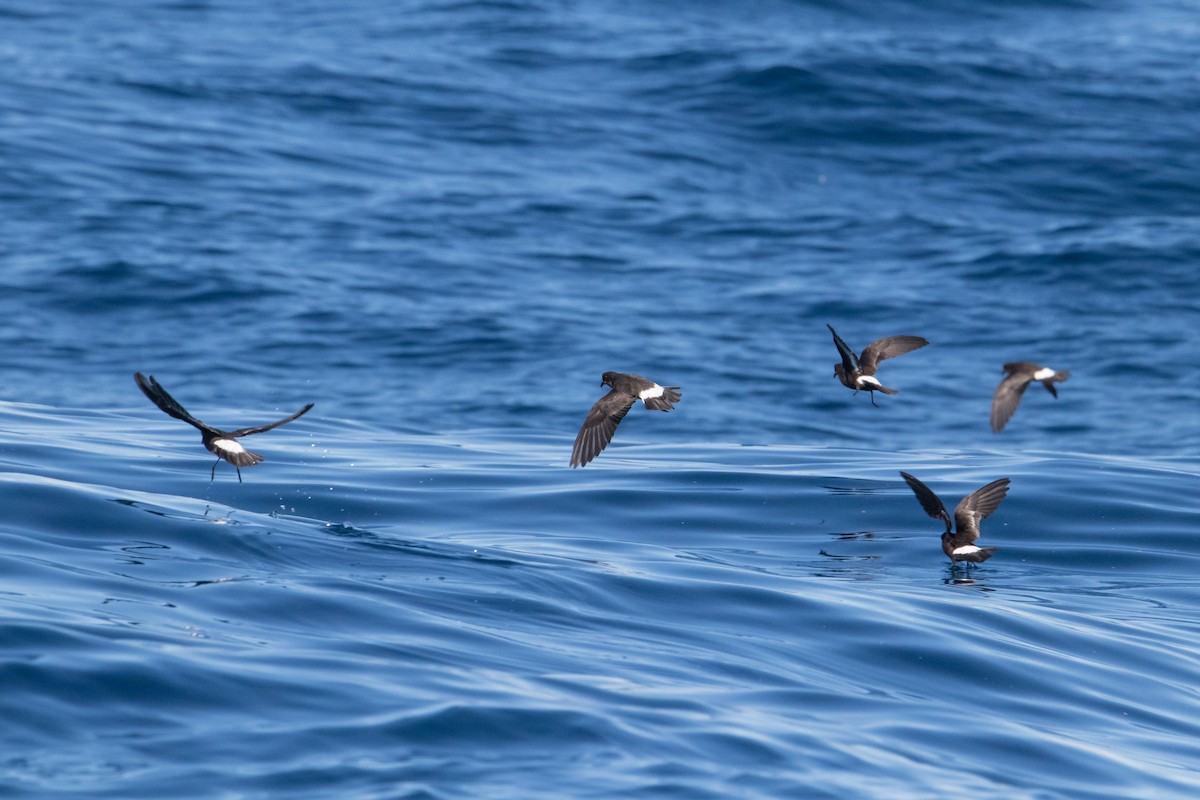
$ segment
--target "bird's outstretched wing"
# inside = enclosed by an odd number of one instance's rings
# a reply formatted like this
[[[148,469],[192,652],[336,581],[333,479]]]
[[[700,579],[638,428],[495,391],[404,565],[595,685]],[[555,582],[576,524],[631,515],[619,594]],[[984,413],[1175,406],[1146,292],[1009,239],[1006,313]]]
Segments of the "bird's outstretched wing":
[[[624,392],[614,389],[599,399],[590,410],[575,440],[570,464],[573,468],[584,466],[596,457],[609,444],[620,422],[635,402],[636,398]]]
[[[979,537],[979,522],[994,512],[1006,495],[1010,482],[1010,478],[1003,478],[992,482],[964,497],[955,509],[954,517],[957,528],[957,536],[958,544],[975,542]]]
[[[259,426],[246,427],[229,432],[228,436],[235,437],[240,437],[264,432],[279,427],[296,419],[309,411],[314,405],[314,403],[308,403],[301,409],[295,413],[283,419],[267,424]]]
[[[143,393],[162,411],[172,417],[184,421],[202,431],[213,433],[220,433],[220,431],[194,417],[165,390],[152,376],[148,378],[139,372],[135,372],[135,381]]]
[[[827,324],[827,326],[831,332],[836,346],[841,357],[842,367],[846,375],[851,375],[859,369],[859,361],[858,357],[854,352],[838,335],[831,325]]]
[[[1018,407],[1025,391],[1032,380],[1032,373],[1028,371],[1013,371],[1006,375],[997,387],[992,400],[990,416],[990,422],[991,430],[995,433],[1000,432],[1011,418]]]
[[[951,519],[939,497],[924,483],[910,474],[900,471],[902,477],[913,491],[926,513],[933,518],[943,520],[947,532],[951,532]]]
[[[864,350],[860,358],[860,366],[864,374],[873,374],[881,361],[904,354],[928,345],[928,341],[922,337],[910,336],[900,336],[884,337],[869,344]]]

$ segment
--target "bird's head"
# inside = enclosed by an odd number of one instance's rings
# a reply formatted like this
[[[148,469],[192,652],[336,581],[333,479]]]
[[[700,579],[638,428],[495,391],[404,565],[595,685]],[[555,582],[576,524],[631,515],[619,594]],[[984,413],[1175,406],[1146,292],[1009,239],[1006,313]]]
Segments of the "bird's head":
[[[603,373],[602,378],[601,385],[607,385],[611,387],[612,382],[616,375],[617,374],[611,371]]]

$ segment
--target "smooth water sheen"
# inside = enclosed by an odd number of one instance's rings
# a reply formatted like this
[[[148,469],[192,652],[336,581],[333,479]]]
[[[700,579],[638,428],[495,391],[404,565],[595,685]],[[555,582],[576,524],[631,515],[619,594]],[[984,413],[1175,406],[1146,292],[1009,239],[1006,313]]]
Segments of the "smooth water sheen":
[[[1192,3],[732,2],[30,2],[0,3],[0,590],[0,797],[579,798],[1193,798],[1200,794],[1200,340],[1199,23]],[[1013,483],[979,543],[1001,548],[985,565],[952,569],[900,469],[924,479],[948,504],[999,476]],[[636,372],[684,392],[671,414],[631,409],[610,447],[585,470],[568,469],[572,441],[608,370]],[[197,417],[224,428],[266,423],[315,401],[308,416],[244,443],[267,460],[237,475],[203,450],[198,432],[154,409],[133,383],[134,370],[152,374]],[[829,324],[856,350],[882,335],[924,335],[931,346],[884,363],[879,376],[898,396],[857,396],[837,383]],[[1002,434],[989,432],[988,406],[1006,360],[1071,370],[1056,399],[1035,384]]]

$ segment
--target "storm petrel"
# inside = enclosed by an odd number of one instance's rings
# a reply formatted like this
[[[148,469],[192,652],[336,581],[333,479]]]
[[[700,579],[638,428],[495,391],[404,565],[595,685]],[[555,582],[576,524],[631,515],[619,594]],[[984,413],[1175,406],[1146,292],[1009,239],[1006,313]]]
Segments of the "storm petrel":
[[[1032,362],[1011,362],[1003,365],[1003,370],[1006,374],[995,391],[991,405],[990,424],[993,432],[997,433],[1002,430],[1015,412],[1028,385],[1035,380],[1041,383],[1057,399],[1057,392],[1053,384],[1067,380],[1071,373],[1067,371],[1056,371]]]
[[[991,482],[962,499],[955,509],[954,520],[957,527],[957,533],[952,532],[951,520],[940,498],[925,484],[910,474],[901,471],[900,474],[915,494],[921,505],[928,515],[944,522],[946,529],[941,538],[943,552],[954,562],[963,561],[979,563],[989,559],[997,548],[993,547],[980,548],[974,544],[980,537],[979,523],[995,511],[1007,494],[1010,478],[1004,478]]]
[[[264,460],[263,456],[245,449],[237,438],[264,432],[293,421],[310,410],[314,404],[310,402],[297,412],[283,419],[265,425],[242,428],[231,431],[223,431],[198,420],[182,407],[151,375],[148,379],[138,371],[134,376],[138,387],[157,407],[170,416],[184,421],[201,431],[204,446],[219,459],[213,464],[210,479],[215,479],[215,467],[222,459],[234,465],[241,483],[240,466],[254,466]]]
[[[669,411],[681,398],[680,387],[663,387],[638,375],[612,372],[604,372],[601,385],[611,386],[611,391],[599,399],[590,410],[575,441],[570,463],[572,468],[585,466],[599,454],[609,444],[620,422],[637,400],[641,399],[647,409]]]
[[[838,335],[831,325],[827,324],[841,357],[841,363],[835,365],[835,374],[843,385],[857,391],[864,390],[870,392],[872,405],[877,407],[874,398],[874,392],[879,391],[889,395],[896,394],[897,390],[884,386],[874,377],[880,361],[907,353],[927,345],[928,341],[922,337],[910,336],[895,336],[882,338],[871,343],[862,352],[861,356],[857,356]]]

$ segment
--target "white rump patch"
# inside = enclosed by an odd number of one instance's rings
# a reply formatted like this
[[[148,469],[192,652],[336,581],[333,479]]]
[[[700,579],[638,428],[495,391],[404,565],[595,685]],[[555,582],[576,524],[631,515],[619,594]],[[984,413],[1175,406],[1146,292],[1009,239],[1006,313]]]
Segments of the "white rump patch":
[[[952,555],[963,555],[975,553],[981,550],[978,546],[972,545],[964,545],[953,550]]]
[[[664,394],[664,390],[662,386],[655,384],[653,386],[640,392],[638,396],[644,401],[650,399],[660,397]]]
[[[213,446],[224,452],[236,454],[246,452],[245,448],[234,439],[219,438],[212,441]]]
[[[1048,368],[1042,368],[1033,374],[1033,380],[1042,381],[1049,379],[1055,375],[1055,370]]]
[[[881,383],[873,376],[864,376],[866,375],[858,377],[858,382],[860,386],[864,384],[868,384],[876,386],[881,386]]]

